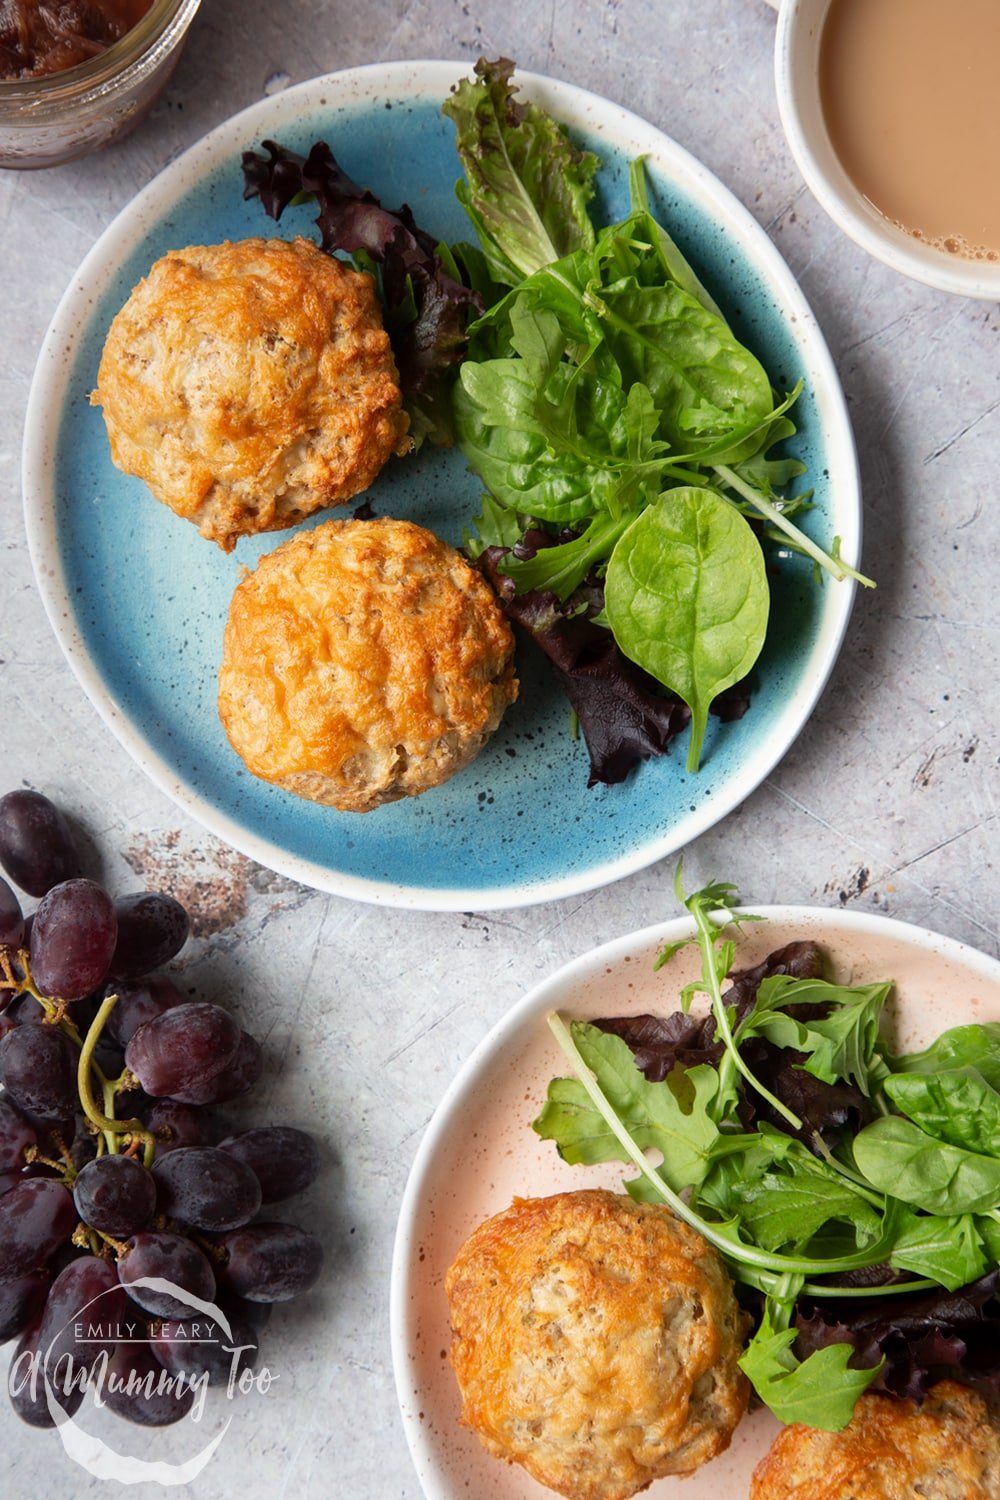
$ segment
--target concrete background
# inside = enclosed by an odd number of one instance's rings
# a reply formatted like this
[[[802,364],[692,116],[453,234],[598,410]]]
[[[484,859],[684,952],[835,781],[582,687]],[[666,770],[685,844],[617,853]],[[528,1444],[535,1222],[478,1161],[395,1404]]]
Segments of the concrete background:
[[[186,949],[183,977],[206,997],[225,996],[266,1043],[269,1068],[252,1116],[310,1123],[327,1143],[324,1179],[288,1217],[317,1226],[329,1241],[330,1267],[321,1291],[273,1316],[263,1358],[281,1376],[268,1396],[248,1398],[213,1465],[190,1487],[197,1500],[233,1495],[400,1499],[419,1495],[396,1410],[388,1340],[389,1264],[398,1203],[420,1134],[451,1076],[501,1011],[550,970],[592,945],[674,913],[670,867],[658,866],[591,895],[510,913],[437,915],[370,908],[310,891],[261,869],[210,838],[146,781],[91,709],[58,651],[34,588],[20,513],[19,446],[32,368],[47,322],[77,262],[132,194],[204,131],[268,92],[318,73],[381,59],[510,55],[527,68],[567,79],[638,111],[692,150],[745,202],[786,256],[823,326],[846,389],[860,452],[865,496],[865,566],[880,586],[859,598],[845,649],[817,712],[781,766],[729,820],[686,851],[687,880],[733,879],[747,900],[878,909],[998,953],[996,839],[998,622],[994,467],[1000,458],[1000,369],[997,307],[963,302],[903,281],[856,250],[826,219],[803,186],[779,131],[771,70],[774,18],[764,0],[545,0],[529,6],[491,0],[295,0],[205,0],[174,82],[137,134],[107,154],[43,173],[0,173],[0,239],[4,302],[0,368],[0,791],[25,783],[43,788],[71,814],[89,843],[94,869],[115,891],[165,884],[193,907],[199,934]],[[34,1433],[0,1411],[0,1493],[8,1500],[115,1493],[69,1462],[52,1434]],[[134,1452],[168,1457],[174,1435],[137,1435]]]

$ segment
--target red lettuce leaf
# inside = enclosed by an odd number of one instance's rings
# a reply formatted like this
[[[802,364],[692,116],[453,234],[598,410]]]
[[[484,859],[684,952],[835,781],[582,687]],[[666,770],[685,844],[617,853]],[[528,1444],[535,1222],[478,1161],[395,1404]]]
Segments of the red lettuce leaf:
[[[674,1066],[691,1067],[701,1063],[717,1065],[723,1054],[723,1044],[716,1040],[716,1022],[711,1014],[698,1019],[677,1009],[663,1018],[646,1014],[595,1020],[592,1024],[623,1039],[633,1052],[636,1063],[649,1082],[661,1082]],[[775,975],[790,975],[796,978],[817,978],[823,971],[823,951],[812,941],[795,941],[773,952],[756,967],[731,973],[732,984],[723,996],[725,1006],[735,1008],[735,1024],[742,1020],[753,1003],[760,983],[764,978]],[[816,1008],[796,1007],[796,1014]]]
[[[478,560],[492,583],[505,613],[549,658],[557,680],[576,713],[592,764],[587,785],[621,783],[641,760],[664,753],[672,739],[690,722],[689,707],[621,653],[611,632],[591,617],[600,610],[604,596],[599,580],[590,579],[563,603],[551,591],[533,590],[518,595],[513,580],[498,569],[508,549],[490,545]],[[739,684],[712,704],[721,717],[738,718],[747,704],[746,684]],[[532,555],[523,549],[554,544],[559,538],[529,530],[517,555]]]
[[[815,1350],[837,1342],[853,1345],[852,1366],[871,1368],[884,1357],[886,1363],[870,1388],[919,1400],[936,1381],[946,1375],[1000,1394],[1000,1302],[996,1299],[998,1273],[994,1271],[959,1291],[888,1296],[884,1299],[799,1299],[795,1309],[796,1353],[802,1360]]]
[[[805,1055],[754,1036],[741,1044],[741,1052],[754,1075],[804,1122],[801,1131],[790,1131],[786,1120],[752,1088],[741,1086],[738,1113],[745,1130],[751,1131],[761,1119],[816,1151],[815,1133],[825,1138],[845,1125],[857,1130],[870,1118],[870,1106],[856,1086],[840,1082],[831,1085],[804,1071]],[[703,1062],[716,1066],[723,1053],[722,1043],[716,1041],[716,1025],[711,1015],[697,1021],[679,1010],[662,1019],[646,1015],[597,1021],[593,1024],[622,1037],[634,1053],[637,1065],[650,1081],[662,1081],[674,1066],[691,1067]],[[733,1012],[736,1026],[752,1007],[761,980],[774,975],[788,975],[801,979],[819,977],[823,971],[822,951],[812,942],[801,941],[786,945],[752,968],[735,972],[722,1000]],[[788,1006],[788,1012],[804,1022],[826,1014],[829,1007],[817,1005]]]

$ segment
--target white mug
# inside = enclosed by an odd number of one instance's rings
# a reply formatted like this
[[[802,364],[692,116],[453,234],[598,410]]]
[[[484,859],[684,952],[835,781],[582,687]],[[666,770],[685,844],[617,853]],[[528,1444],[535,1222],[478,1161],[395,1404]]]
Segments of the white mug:
[[[815,198],[842,230],[861,247],[897,271],[930,286],[959,295],[987,300],[1000,300],[1000,263],[970,260],[916,239],[882,215],[850,179],[838,159],[828,133],[820,102],[819,69],[820,42],[830,0],[768,0],[778,11],[775,57],[776,92],[782,125],[797,165]]]

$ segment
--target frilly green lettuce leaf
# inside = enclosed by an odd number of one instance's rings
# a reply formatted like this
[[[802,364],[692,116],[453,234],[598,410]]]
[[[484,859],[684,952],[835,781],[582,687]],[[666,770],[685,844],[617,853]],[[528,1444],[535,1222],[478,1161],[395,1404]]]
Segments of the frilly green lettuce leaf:
[[[493,277],[511,287],[541,267],[579,248],[590,249],[595,234],[587,212],[599,163],[593,154],[576,149],[563,127],[535,105],[519,102],[511,79],[515,65],[503,57],[495,62],[477,61],[475,81],[461,80],[442,108],[455,125],[457,150],[466,175],[455,190],[478,231]]]

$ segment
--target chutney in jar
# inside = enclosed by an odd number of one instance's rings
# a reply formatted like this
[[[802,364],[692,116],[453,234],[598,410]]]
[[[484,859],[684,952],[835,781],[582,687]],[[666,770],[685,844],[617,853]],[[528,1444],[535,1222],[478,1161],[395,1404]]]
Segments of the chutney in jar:
[[[131,30],[150,8],[153,0],[0,0],[0,79],[30,79],[64,71],[101,54]]]

